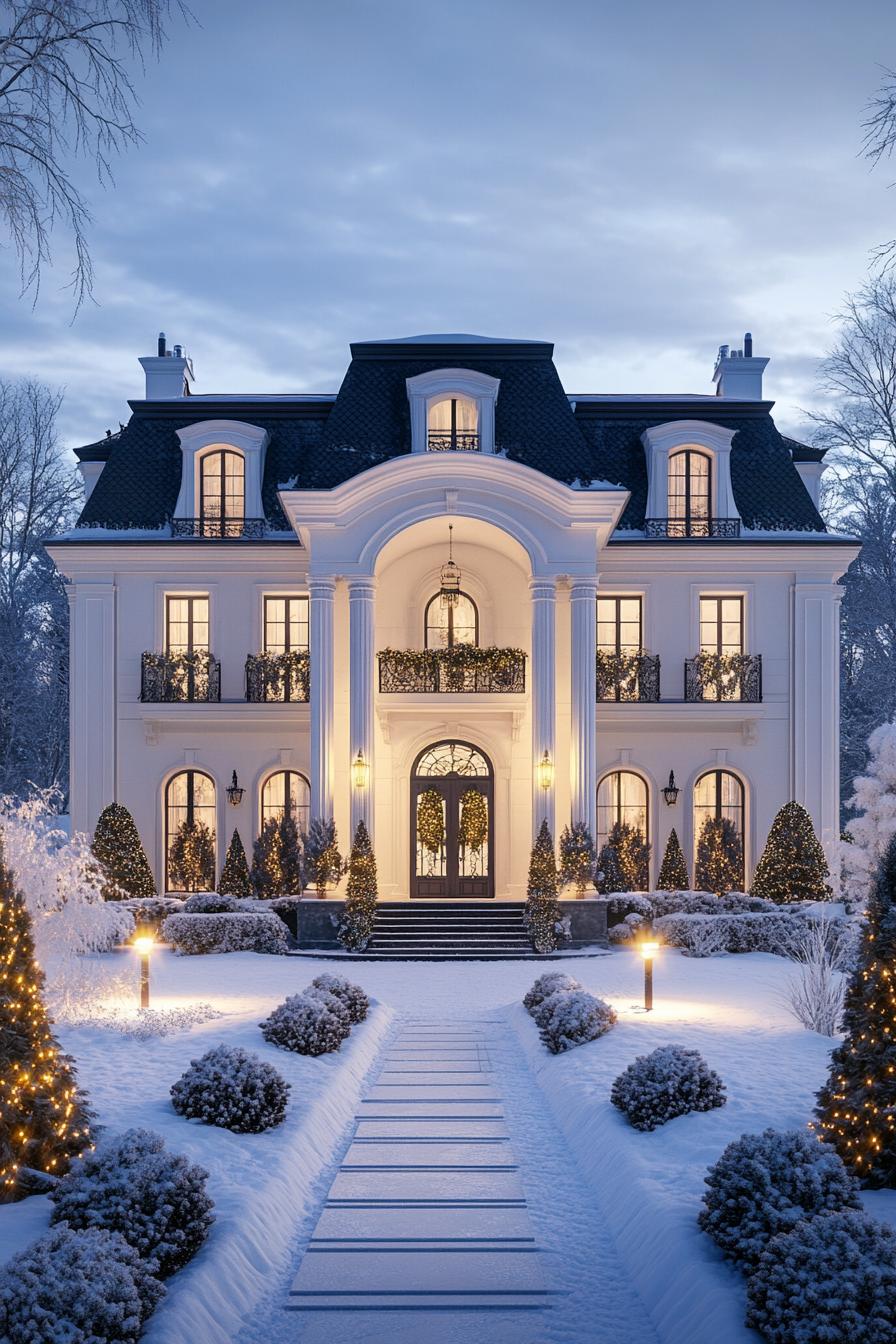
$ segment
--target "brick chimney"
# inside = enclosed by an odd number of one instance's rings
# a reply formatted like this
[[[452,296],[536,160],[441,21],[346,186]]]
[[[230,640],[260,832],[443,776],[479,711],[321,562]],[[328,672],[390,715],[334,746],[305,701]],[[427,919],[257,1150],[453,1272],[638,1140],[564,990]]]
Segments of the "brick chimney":
[[[742,400],[762,400],[762,376],[769,359],[754,356],[752,336],[749,332],[744,335],[743,349],[732,349],[727,345],[720,346],[713,374],[717,396]]]
[[[172,350],[167,349],[165,333],[159,332],[157,354],[153,356],[140,357],[139,362],[145,372],[145,400],[159,400],[178,399],[190,395],[190,385],[194,380],[192,364],[185,354],[182,346],[176,344]]]

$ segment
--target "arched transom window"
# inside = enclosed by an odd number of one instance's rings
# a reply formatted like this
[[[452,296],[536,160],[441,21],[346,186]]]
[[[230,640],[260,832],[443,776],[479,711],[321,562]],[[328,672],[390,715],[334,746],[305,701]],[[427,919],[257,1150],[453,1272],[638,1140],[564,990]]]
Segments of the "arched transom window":
[[[242,454],[228,449],[219,449],[203,455],[200,464],[200,514],[202,534],[208,536],[240,536],[245,518],[245,466]]]
[[[694,788],[693,811],[693,824],[695,864],[702,833],[707,821],[718,822],[724,820],[731,824],[730,840],[734,847],[741,870],[741,882],[743,878],[744,837],[744,814],[745,810],[744,787],[740,779],[730,771],[718,769],[707,772],[697,780]]]
[[[300,833],[307,833],[310,813],[310,786],[307,779],[300,773],[288,769],[270,774],[263,784],[261,798],[261,825],[272,819],[279,819],[288,811],[294,818]]]
[[[460,644],[477,645],[479,641],[478,612],[476,605],[469,596],[460,592],[455,604],[442,603],[440,594],[434,595],[427,604],[425,612],[425,647],[435,649],[449,647]]]
[[[649,840],[648,788],[645,780],[639,775],[631,771],[616,771],[602,778],[598,787],[597,806],[598,850],[608,841],[614,826],[618,823],[627,824],[640,832],[645,841]]]
[[[427,447],[429,451],[455,451],[459,450],[478,451],[480,447],[477,402],[470,398],[459,396],[441,398],[429,407]]]
[[[704,537],[711,534],[711,480],[712,464],[708,454],[689,448],[673,453],[669,459],[668,502],[669,536],[689,536]]]
[[[172,859],[178,839],[186,825],[203,824],[211,834],[213,853],[216,845],[216,792],[214,780],[199,770],[186,770],[178,773],[169,780],[165,790],[165,851],[166,869],[165,886],[168,891],[194,889],[214,890],[216,875],[216,859],[212,856],[208,871],[203,873],[199,882],[195,881],[188,885],[177,870],[178,866]]]
[[[422,753],[417,762],[414,774],[419,777],[438,777],[456,775],[474,777],[488,777],[492,774],[489,762],[479,750],[469,744],[456,742],[442,742],[431,747]]]

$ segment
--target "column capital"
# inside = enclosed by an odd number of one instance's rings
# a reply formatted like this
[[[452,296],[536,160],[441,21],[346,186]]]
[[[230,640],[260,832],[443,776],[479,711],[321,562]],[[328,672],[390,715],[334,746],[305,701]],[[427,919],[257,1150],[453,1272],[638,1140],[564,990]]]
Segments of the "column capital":
[[[363,600],[367,599],[373,600],[378,586],[378,579],[374,576],[364,575],[362,576],[352,576],[347,579],[347,586],[349,591],[350,599],[359,598]]]
[[[556,600],[557,586],[557,579],[532,576],[528,583],[529,591],[533,600],[546,600],[551,601]]]
[[[334,600],[336,581],[333,576],[310,576],[308,583],[310,597],[319,600]]]
[[[591,601],[596,598],[598,587],[598,577],[594,576],[574,577],[570,579],[570,601]]]

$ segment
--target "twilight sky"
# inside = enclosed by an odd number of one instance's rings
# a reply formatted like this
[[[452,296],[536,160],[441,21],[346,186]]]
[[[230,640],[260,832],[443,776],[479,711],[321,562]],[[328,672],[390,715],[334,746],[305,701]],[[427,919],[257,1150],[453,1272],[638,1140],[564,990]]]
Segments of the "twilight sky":
[[[891,0],[751,0],[750,4],[695,0],[450,0],[190,0],[197,24],[174,24],[161,60],[138,79],[145,144],[116,162],[114,189],[104,190],[83,173],[96,221],[92,231],[97,303],[72,318],[64,246],[35,306],[19,298],[12,254],[0,252],[0,369],[6,375],[31,373],[67,390],[63,432],[69,446],[87,442],[128,416],[126,398],[143,395],[137,355],[152,353],[159,328],[193,355],[199,392],[334,391],[346,370],[349,340],[445,331],[554,340],[557,366],[568,392],[708,391],[716,347],[752,329],[757,353],[772,356],[765,383],[782,427],[797,432],[844,293],[861,285],[872,246],[896,234],[896,162],[872,172],[860,156],[862,111],[886,64],[896,67],[896,13]]]

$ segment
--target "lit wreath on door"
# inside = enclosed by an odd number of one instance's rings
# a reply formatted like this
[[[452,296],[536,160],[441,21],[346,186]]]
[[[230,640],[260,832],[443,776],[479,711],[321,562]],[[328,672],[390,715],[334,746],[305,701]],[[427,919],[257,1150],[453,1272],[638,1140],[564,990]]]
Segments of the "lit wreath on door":
[[[484,794],[478,790],[470,789],[461,796],[460,825],[460,835],[462,843],[471,856],[471,876],[477,876],[484,846],[488,835],[488,811],[487,800]]]

